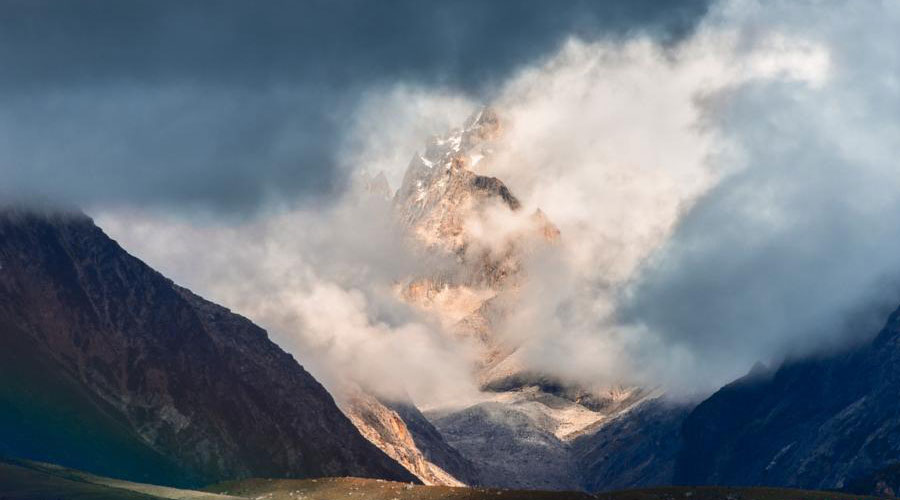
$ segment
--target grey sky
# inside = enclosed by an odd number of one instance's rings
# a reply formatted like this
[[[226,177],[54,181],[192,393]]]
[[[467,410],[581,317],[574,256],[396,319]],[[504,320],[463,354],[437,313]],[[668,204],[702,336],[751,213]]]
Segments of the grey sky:
[[[183,204],[243,211],[261,206],[268,199],[295,200],[333,191],[343,179],[333,163],[346,118],[367,89],[400,81],[445,87],[480,98],[491,94],[493,85],[518,68],[554,50],[572,34],[587,39],[622,36],[637,31],[651,32],[666,40],[678,39],[706,10],[705,2],[633,0],[543,2],[539,1],[286,1],[256,2],[138,1],[90,0],[71,2],[4,0],[0,2],[0,171],[5,178],[0,196],[72,203]]]

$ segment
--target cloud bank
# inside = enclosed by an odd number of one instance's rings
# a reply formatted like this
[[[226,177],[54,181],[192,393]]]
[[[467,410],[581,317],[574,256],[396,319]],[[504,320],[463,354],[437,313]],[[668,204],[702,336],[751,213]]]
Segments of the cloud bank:
[[[477,164],[479,172],[499,176],[529,209],[539,206],[563,233],[558,251],[537,255],[527,263],[528,281],[521,304],[502,331],[524,343],[527,363],[548,373],[589,384],[633,383],[663,387],[675,395],[710,391],[747,371],[755,362],[777,363],[788,357],[813,355],[865,339],[898,301],[900,191],[896,165],[900,146],[900,63],[899,6],[888,3],[759,2],[740,0],[715,4],[688,37],[673,45],[640,33],[614,41],[575,38],[495,82],[489,94],[508,127],[492,159]],[[466,374],[470,353],[442,336],[434,319],[403,305],[390,291],[393,282],[425,265],[387,222],[384,205],[350,189],[327,204],[300,202],[242,222],[165,216],[155,212],[98,211],[98,222],[128,248],[176,279],[268,327],[278,341],[327,382],[348,373],[384,390],[406,389],[418,400],[471,397],[475,386]],[[369,87],[338,140],[341,164],[352,179],[357,171],[385,172],[395,188],[408,160],[429,135],[456,124],[484,97],[442,84],[402,79]]]

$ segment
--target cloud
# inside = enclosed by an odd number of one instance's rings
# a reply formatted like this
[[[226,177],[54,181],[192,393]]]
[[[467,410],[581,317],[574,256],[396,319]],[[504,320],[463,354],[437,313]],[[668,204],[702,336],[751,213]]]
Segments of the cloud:
[[[609,45],[574,42],[543,65],[527,70],[511,83],[504,98],[513,124],[506,153],[492,166],[522,198],[542,207],[562,229],[565,257],[532,264],[532,289],[508,330],[526,333],[529,362],[539,369],[584,382],[600,380],[663,386],[672,394],[705,393],[747,372],[758,361],[776,365],[787,358],[816,355],[870,338],[899,300],[900,241],[892,231],[900,203],[895,163],[897,152],[898,59],[891,27],[900,13],[895,7],[874,4],[851,8],[841,4],[818,5],[740,1],[718,4],[690,38],[672,50],[643,39]]]
[[[389,203],[381,198],[352,190],[344,199],[326,208],[315,206],[296,207],[261,218],[234,222],[202,217],[190,220],[178,215],[142,210],[119,210],[98,214],[96,222],[127,248],[181,284],[247,316],[269,330],[274,340],[287,350],[333,391],[340,391],[345,383],[358,382],[381,394],[398,398],[410,396],[424,404],[436,401],[464,401],[476,396],[471,374],[471,358],[466,346],[450,341],[435,321],[403,303],[394,289],[395,279],[452,264],[423,257],[392,222]]]
[[[520,304],[502,331],[524,343],[523,357],[533,368],[587,384],[632,383],[664,387],[675,395],[712,390],[749,370],[755,362],[777,363],[787,357],[811,355],[859,341],[874,332],[887,307],[896,307],[900,241],[893,233],[900,203],[895,161],[899,154],[900,64],[896,31],[900,10],[892,4],[761,2],[738,0],[715,4],[691,34],[675,45],[641,32],[609,40],[577,36],[492,79],[487,92],[507,126],[493,156],[478,163],[479,172],[500,177],[523,203],[527,214],[539,206],[562,231],[560,245],[530,256]],[[393,296],[392,282],[431,266],[391,228],[385,206],[350,191],[323,204],[298,202],[251,221],[172,220],[147,212],[100,211],[99,224],[166,273],[263,324],[319,376],[331,381],[346,371],[384,389],[404,385],[419,398],[470,397],[473,390],[467,348],[446,340],[433,318],[405,306]],[[443,81],[397,77],[368,85],[335,139],[345,177],[382,170],[395,180],[427,136],[459,121],[476,100],[471,93]],[[497,227],[519,227],[495,214],[469,226],[490,248],[511,234]]]
[[[522,298],[503,330],[525,346],[520,353],[532,368],[583,383],[665,385],[675,392],[705,384],[712,369],[673,373],[672,364],[681,369],[701,352],[676,342],[670,325],[662,321],[650,327],[646,319],[658,313],[667,294],[678,295],[678,290],[663,290],[662,296],[645,302],[639,284],[656,276],[651,263],[669,252],[669,242],[680,237],[682,220],[697,210],[699,201],[718,192],[720,182],[734,175],[742,138],[724,133],[717,121],[722,103],[754,87],[779,82],[805,89],[819,89],[829,77],[830,59],[821,43],[779,32],[761,33],[750,43],[741,39],[743,28],[738,20],[701,22],[697,32],[676,47],[667,47],[646,36],[625,41],[587,43],[573,38],[559,53],[523,71],[507,82],[496,103],[509,124],[493,158],[479,162],[478,169],[503,179],[527,206],[526,213],[540,207],[562,231],[558,255],[539,254],[527,266],[529,275]],[[715,385],[725,383],[755,360],[739,359],[721,352],[718,360],[731,371],[716,373]],[[736,328],[722,330],[720,336],[747,335]],[[717,237],[713,227],[704,237]],[[693,280],[686,274],[678,282]]]
[[[478,106],[478,102],[463,94],[447,88],[432,88],[401,83],[387,86],[378,86],[368,89],[359,105],[354,111],[342,139],[338,155],[340,167],[349,173],[365,173],[371,176],[384,173],[392,189],[397,189],[401,184],[407,166],[416,153],[423,153],[426,140],[431,136],[443,134],[455,127],[459,127]]]
[[[338,138],[351,126],[353,109],[367,101],[371,88],[403,81],[413,86],[444,87],[456,93],[480,95],[512,71],[553,50],[574,29],[589,37],[619,37],[636,30],[672,39],[686,33],[705,8],[705,1],[684,0],[659,7],[656,2],[627,0],[598,3],[569,0],[552,4],[536,1],[509,3],[468,0],[429,5],[414,0],[364,1],[274,1],[259,5],[237,0],[220,1],[213,7],[203,1],[139,0],[126,4],[112,0],[88,0],[74,4],[45,1],[6,0],[0,4],[0,171],[0,199],[25,199],[86,206],[130,205],[195,208],[231,215],[253,215],[274,205],[304,197],[327,203],[350,182],[340,164],[346,154]]]
[[[896,163],[900,130],[895,119],[900,99],[896,76],[900,68],[895,31],[889,27],[900,19],[898,6],[884,3],[811,5],[782,2],[765,8],[754,2],[736,2],[721,10],[711,22],[713,27],[739,21],[744,45],[750,39],[803,40],[810,58],[803,64],[790,60],[793,70],[810,73],[809,84],[788,80],[751,82],[729,93],[709,117],[711,125],[739,148],[739,168],[721,180],[680,222],[678,229],[635,283],[623,315],[655,333],[665,349],[686,353],[684,363],[672,363],[665,372],[680,373],[681,383],[708,386],[738,375],[757,360],[775,364],[785,358],[815,354],[866,339],[878,331],[887,314],[899,302],[900,242],[895,232],[900,201]],[[827,72],[822,66],[827,54]]]

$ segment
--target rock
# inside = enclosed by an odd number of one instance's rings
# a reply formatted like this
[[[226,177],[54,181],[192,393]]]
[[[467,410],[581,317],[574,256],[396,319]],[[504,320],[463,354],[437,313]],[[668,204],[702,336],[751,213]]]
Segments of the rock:
[[[392,406],[384,403],[377,398],[358,389],[344,389],[341,399],[341,407],[364,437],[412,473],[426,485],[463,486],[470,483],[474,476],[474,467],[460,456],[458,452],[445,443],[440,435],[413,406],[398,403]],[[394,407],[403,409],[403,417]],[[448,465],[452,473],[439,464]],[[466,474],[458,477],[453,472]]]

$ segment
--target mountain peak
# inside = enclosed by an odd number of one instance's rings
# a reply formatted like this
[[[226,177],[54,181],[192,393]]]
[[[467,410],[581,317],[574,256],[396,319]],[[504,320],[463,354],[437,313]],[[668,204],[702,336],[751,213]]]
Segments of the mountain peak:
[[[491,107],[484,106],[477,111],[466,120],[462,135],[462,147],[466,150],[480,143],[497,138],[502,132],[501,120],[495,111]]]

